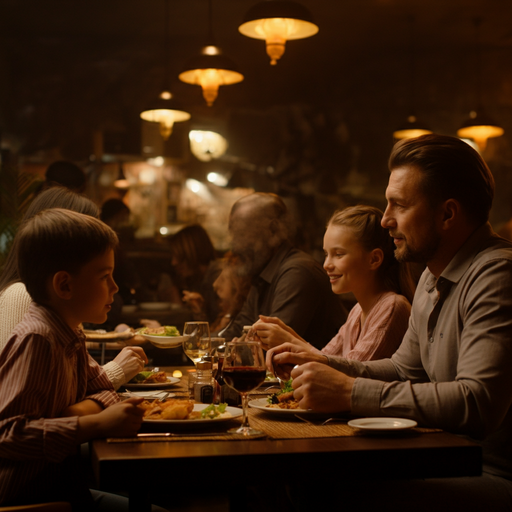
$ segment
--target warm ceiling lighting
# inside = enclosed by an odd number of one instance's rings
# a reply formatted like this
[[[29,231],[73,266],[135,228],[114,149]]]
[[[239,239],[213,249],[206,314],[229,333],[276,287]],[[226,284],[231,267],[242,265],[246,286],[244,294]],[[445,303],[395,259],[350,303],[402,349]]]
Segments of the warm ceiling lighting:
[[[400,127],[394,131],[393,135],[395,139],[402,139],[418,137],[419,136],[433,133],[431,130],[421,123],[417,121],[417,118],[412,115],[407,118],[407,123]]]
[[[221,135],[213,131],[199,130],[190,130],[189,135],[190,145],[192,153],[200,160],[206,162],[220,157],[226,152],[228,145],[227,140]]]
[[[200,55],[191,59],[185,66],[183,71],[179,74],[179,79],[185,83],[202,86],[203,96],[208,106],[212,106],[218,95],[219,86],[224,85],[229,85],[241,82],[245,78],[238,70],[234,62],[230,59],[222,55],[220,49],[214,45],[208,45],[203,48]]]
[[[271,60],[271,64],[275,65],[284,53],[286,40],[301,39],[315,35],[319,29],[313,21],[311,13],[301,4],[291,1],[270,0],[259,3],[250,8],[238,30],[244,35],[248,37],[265,40],[267,52]]]
[[[129,183],[124,173],[123,164],[122,162],[119,162],[118,175],[115,181],[114,180],[114,185],[116,188],[123,189],[128,189],[129,187]]]
[[[502,136],[504,133],[504,129],[486,115],[478,115],[474,110],[470,114],[470,118],[457,130],[457,135],[462,138],[469,138],[474,140],[477,144],[480,150],[483,151],[487,144],[487,139]]]
[[[143,120],[151,122],[159,123],[159,128],[162,139],[167,140],[171,134],[175,122],[180,122],[187,121],[192,116],[187,112],[181,110],[177,104],[170,99],[158,99],[155,103],[141,113],[140,116]]]

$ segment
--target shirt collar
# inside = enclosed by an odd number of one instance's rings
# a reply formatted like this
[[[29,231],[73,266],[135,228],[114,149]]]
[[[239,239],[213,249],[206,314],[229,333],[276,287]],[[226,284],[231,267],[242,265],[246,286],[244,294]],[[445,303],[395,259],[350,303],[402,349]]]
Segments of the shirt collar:
[[[45,324],[49,324],[56,327],[52,331],[56,341],[62,345],[68,353],[76,352],[82,347],[85,340],[85,335],[81,329],[74,330],[68,325],[60,315],[48,307],[34,302],[30,304],[29,310],[34,316],[42,320]]]
[[[457,283],[462,277],[470,266],[472,262],[481,249],[483,245],[494,233],[489,223],[485,223],[474,231],[461,247],[443,271],[437,281],[434,275],[427,270],[429,274],[425,282],[425,288],[428,292],[435,286],[442,285],[443,282],[448,281],[452,283]]]
[[[259,275],[259,278],[268,283],[271,283],[279,270],[283,261],[291,250],[293,249],[292,245],[288,242],[281,243],[281,245],[265,267]]]

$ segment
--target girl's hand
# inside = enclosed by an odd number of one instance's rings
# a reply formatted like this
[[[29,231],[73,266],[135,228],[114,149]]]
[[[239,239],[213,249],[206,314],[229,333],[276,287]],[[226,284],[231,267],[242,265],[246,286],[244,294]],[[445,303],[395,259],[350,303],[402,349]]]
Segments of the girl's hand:
[[[307,343],[302,337],[298,334],[289,326],[283,322],[283,321],[276,317],[272,317],[261,315],[259,315],[260,321],[265,323],[274,324],[280,327],[294,337],[298,339]]]
[[[252,330],[261,342],[262,348],[265,350],[278,346],[284,343],[290,343],[300,345],[308,345],[301,340],[295,337],[289,332],[285,330],[279,325],[272,323],[267,323],[262,321],[258,321],[252,326]]]

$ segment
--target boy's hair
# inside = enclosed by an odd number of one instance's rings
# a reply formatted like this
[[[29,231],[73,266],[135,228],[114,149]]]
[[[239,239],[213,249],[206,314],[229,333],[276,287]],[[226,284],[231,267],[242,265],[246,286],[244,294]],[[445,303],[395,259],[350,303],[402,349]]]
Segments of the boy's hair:
[[[18,233],[17,255],[19,275],[32,299],[39,303],[44,303],[49,299],[47,291],[48,280],[60,271],[66,271],[72,274],[77,274],[81,268],[95,258],[116,247],[118,243],[118,238],[114,231],[98,219],[89,216],[63,209],[55,208],[43,211],[25,222],[21,227]]]

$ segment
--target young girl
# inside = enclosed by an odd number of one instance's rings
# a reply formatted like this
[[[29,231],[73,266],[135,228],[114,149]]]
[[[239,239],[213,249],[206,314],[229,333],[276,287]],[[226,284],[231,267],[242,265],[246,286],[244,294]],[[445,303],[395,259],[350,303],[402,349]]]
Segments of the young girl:
[[[262,316],[253,326],[265,349],[287,342],[302,346],[305,350],[363,361],[390,357],[398,348],[407,329],[414,286],[405,266],[398,264],[394,257],[394,246],[387,230],[381,227],[382,212],[377,208],[360,205],[336,211],[329,221],[324,238],[324,249],[325,255],[324,268],[329,276],[333,292],[337,294],[352,292],[358,302],[351,311],[345,323],[334,338],[320,351],[308,343],[277,318]]]

